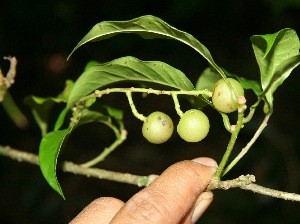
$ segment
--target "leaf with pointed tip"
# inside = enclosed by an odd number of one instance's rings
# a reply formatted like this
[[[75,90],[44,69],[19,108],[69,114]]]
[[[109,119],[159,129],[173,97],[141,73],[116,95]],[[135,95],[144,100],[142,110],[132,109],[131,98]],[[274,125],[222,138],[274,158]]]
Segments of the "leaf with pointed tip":
[[[60,185],[57,179],[56,171],[57,161],[58,156],[63,144],[67,138],[75,128],[81,125],[91,122],[98,122],[106,124],[109,127],[114,126],[110,117],[99,112],[94,111],[84,110],[78,122],[75,126],[66,129],[60,130],[56,130],[48,133],[42,138],[39,149],[39,161],[41,170],[43,175],[51,187],[57,192],[65,199]]]
[[[144,83],[151,86],[153,84],[176,90],[193,90],[194,88],[190,80],[179,70],[165,63],[157,61],[142,61],[136,58],[128,56],[129,57],[123,57],[104,64],[99,64],[89,68],[81,75],[75,83],[67,104],[67,108],[71,108],[78,100],[98,89],[103,89],[110,85],[122,82],[133,82]]]
[[[171,39],[176,40],[185,44],[191,47],[203,56],[208,62],[211,66],[219,72],[221,76],[225,77],[225,76],[222,70],[214,61],[209,51],[206,47],[190,34],[177,29],[171,26],[159,18],[151,15],[147,15],[141,17],[130,20],[124,21],[104,21],[97,24],[92,28],[89,32],[77,45],[70,54],[69,58],[78,48],[86,43],[100,41],[114,36],[118,34],[125,33],[132,33],[137,34],[146,39],[160,38],[163,39]]]
[[[284,81],[291,73],[293,69],[297,67],[300,63],[300,54],[288,59],[280,64],[276,69],[271,81],[270,80],[269,85],[266,89],[261,95],[261,97],[265,95],[267,102],[264,107],[264,111],[267,115],[267,113],[272,113],[273,111],[273,94],[275,91]]]
[[[69,129],[60,130],[47,133],[42,139],[39,149],[39,158],[40,168],[42,172],[43,175],[47,181],[50,186],[65,199],[61,188],[59,184],[56,176],[56,172],[57,158],[62,145],[65,139],[69,134],[72,130],[72,128],[67,128]]]
[[[291,72],[298,64],[297,60],[297,55],[299,55],[299,50],[300,44],[299,39],[295,31],[291,29],[287,28],[273,34],[261,35],[256,35],[251,37],[251,40],[255,55],[257,61],[259,66],[261,78],[261,84],[263,91],[260,97],[265,97],[265,104],[264,109],[265,113],[272,113],[273,109],[273,94],[279,85],[281,85],[285,79],[289,76]]]

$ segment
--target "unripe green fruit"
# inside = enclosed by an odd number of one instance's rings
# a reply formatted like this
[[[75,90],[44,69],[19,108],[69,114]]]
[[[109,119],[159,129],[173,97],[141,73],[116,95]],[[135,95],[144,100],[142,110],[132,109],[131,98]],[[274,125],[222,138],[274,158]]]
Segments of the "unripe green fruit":
[[[231,94],[230,88],[229,88],[224,79],[219,79],[215,84],[213,90],[212,98],[212,102],[215,108],[220,111],[224,113],[230,113],[237,110],[238,108],[238,104],[234,99]],[[244,96],[244,90],[241,84],[236,80],[231,78],[227,78],[227,79],[230,83],[234,91],[236,98],[236,99],[240,96]]]
[[[154,144],[160,144],[165,142],[171,137],[174,128],[172,120],[169,116],[161,112],[157,111],[150,114],[147,118],[143,125],[142,129],[142,133],[145,138],[150,142]]]
[[[177,127],[177,131],[180,137],[184,140],[188,142],[198,142],[205,138],[207,135],[209,131],[210,126],[208,117],[201,111],[194,109],[193,109],[186,111],[182,116]]]

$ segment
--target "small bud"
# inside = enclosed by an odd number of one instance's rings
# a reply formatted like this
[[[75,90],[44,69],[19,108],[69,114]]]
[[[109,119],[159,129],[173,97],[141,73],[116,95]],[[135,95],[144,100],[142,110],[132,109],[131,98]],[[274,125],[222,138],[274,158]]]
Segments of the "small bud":
[[[231,125],[230,131],[233,132],[235,130],[236,126],[237,125]]]
[[[246,98],[243,96],[239,96],[237,100],[237,103],[240,105],[242,105],[246,104]]]
[[[125,129],[124,128],[121,132],[121,136],[124,138],[126,138],[128,134],[127,130]]]

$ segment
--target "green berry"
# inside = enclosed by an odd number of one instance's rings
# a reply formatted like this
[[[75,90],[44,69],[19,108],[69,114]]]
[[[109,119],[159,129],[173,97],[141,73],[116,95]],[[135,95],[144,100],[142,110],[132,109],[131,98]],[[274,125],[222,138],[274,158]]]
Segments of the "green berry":
[[[209,131],[210,126],[208,117],[201,111],[194,109],[193,109],[186,111],[182,116],[177,127],[177,131],[180,137],[184,140],[188,142],[198,142],[205,138],[207,135]]]
[[[145,121],[142,128],[142,133],[145,138],[150,142],[154,144],[160,144],[165,142],[171,137],[174,128],[172,120],[169,116],[161,112],[157,111],[150,114]]]
[[[238,108],[238,104],[234,98],[232,97],[230,89],[224,79],[220,79],[215,83],[212,96],[212,102],[215,108],[221,112],[226,113],[230,113],[237,110]],[[236,97],[236,99],[240,96],[244,96],[244,90],[241,84],[236,80],[231,78],[227,78],[233,89]]]

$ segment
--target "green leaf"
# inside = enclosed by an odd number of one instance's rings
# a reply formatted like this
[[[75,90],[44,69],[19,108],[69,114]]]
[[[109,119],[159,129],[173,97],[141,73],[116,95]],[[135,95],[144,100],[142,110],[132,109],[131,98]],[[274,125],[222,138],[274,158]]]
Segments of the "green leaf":
[[[69,96],[73,88],[74,82],[71,80],[66,80],[65,84],[65,88],[64,89],[56,98],[61,100],[63,102],[67,102]]]
[[[84,110],[82,113],[82,114],[79,121],[76,125],[76,127],[80,125],[81,125],[92,122],[98,122],[106,124],[108,123],[112,124],[111,118],[110,117],[99,112],[98,111]]]
[[[81,125],[92,122],[100,122],[105,124],[110,128],[114,127],[110,118],[110,117],[98,112],[94,111],[84,110],[78,122],[75,126],[66,129],[60,130],[56,130],[48,133],[42,138],[39,149],[39,161],[41,170],[43,175],[51,187],[57,192],[65,199],[62,190],[58,181],[56,173],[57,159],[60,151],[63,144],[66,139],[74,129]]]
[[[173,89],[184,90],[192,90],[194,89],[193,85],[187,77],[179,70],[165,63],[157,61],[142,61],[136,58],[127,56],[127,57],[120,58],[107,63],[96,65],[91,67],[82,74],[75,83],[66,107],[70,108],[80,99],[98,89],[103,89],[110,85],[122,82],[134,82],[150,84],[150,85],[154,84]]]
[[[132,33],[137,34],[146,39],[160,38],[163,39],[171,39],[176,40],[185,44],[191,47],[203,56],[208,62],[211,66],[219,72],[222,77],[226,77],[225,76],[222,70],[214,61],[209,51],[206,47],[190,34],[179,30],[171,26],[159,18],[150,15],[146,15],[141,17],[126,21],[107,21],[101,22],[95,25],[89,32],[77,45],[73,50],[69,57],[81,46],[88,42],[94,42],[103,40],[114,36],[118,34],[125,33]]]
[[[210,91],[213,91],[213,87],[215,83],[216,82],[220,79],[222,78],[219,73],[216,72],[213,68],[209,67],[202,72],[202,73],[197,81],[195,89],[197,90],[201,90],[206,89]],[[223,68],[222,68],[227,77],[231,77],[234,78],[240,82],[244,89],[249,89],[253,90],[256,95],[260,95],[262,91],[261,87],[259,82],[255,80],[250,80],[228,72],[228,71]]]
[[[226,76],[234,78],[239,81],[243,88],[246,89],[250,89],[258,96],[262,93],[262,89],[260,83],[258,81],[254,80],[250,80],[243,77],[241,77],[237,75],[230,73],[224,69],[223,69],[226,75]]]
[[[59,115],[58,119],[57,119],[55,124],[54,127],[54,131],[55,131],[59,130],[62,126],[64,122],[66,114],[68,113],[69,109],[70,108],[65,107],[61,112]]]
[[[213,91],[214,84],[220,79],[222,78],[219,73],[216,72],[216,70],[210,67],[208,67],[202,72],[198,79],[196,83],[196,85],[195,89],[198,90],[202,90],[206,89],[210,91]]]
[[[261,75],[261,82],[263,90],[268,86],[275,72],[277,67],[283,62],[288,59],[299,54],[299,48],[300,44],[299,39],[295,31],[287,28],[273,34],[261,35],[256,35],[251,37],[251,40],[254,51],[259,67]]]
[[[97,61],[93,60],[90,61],[89,60],[84,69],[84,71],[85,71],[92,67],[96,66],[97,65],[102,64]]]
[[[57,158],[61,147],[65,139],[68,135],[71,132],[72,128],[67,128],[69,129],[60,130],[51,132],[45,135],[42,139],[39,149],[39,158],[40,168],[42,172],[43,175],[51,187],[57,192],[65,199],[61,188],[58,182],[56,175],[56,170]]]
[[[287,28],[273,34],[261,35],[256,35],[251,37],[251,40],[255,55],[259,66],[261,77],[261,85],[264,92],[259,96],[265,97],[264,102],[265,100],[264,113],[272,113],[273,109],[273,94],[278,87],[290,74],[294,68],[298,66],[298,60],[299,50],[300,44],[299,39],[295,31]]]
[[[300,54],[291,58],[290,58],[279,65],[276,70],[271,81],[270,81],[269,85],[266,89],[261,95],[261,96],[265,96],[267,101],[264,108],[264,112],[267,113],[272,113],[273,111],[273,103],[274,97],[273,99],[273,94],[275,91],[284,81],[291,73],[293,69],[297,67],[300,63]]]
[[[105,108],[106,108],[109,115],[110,116],[117,120],[123,120],[123,111],[113,107],[109,106],[105,106]]]
[[[67,80],[65,86],[65,88],[62,93],[61,93],[56,97],[48,97],[46,98],[34,96],[33,95],[25,97],[25,104],[26,104],[31,107],[32,112],[35,119],[42,133],[42,136],[46,134],[48,130],[48,125],[49,117],[53,108],[55,104],[62,103],[66,103],[68,99],[70,93],[73,87],[73,81],[69,80]]]

